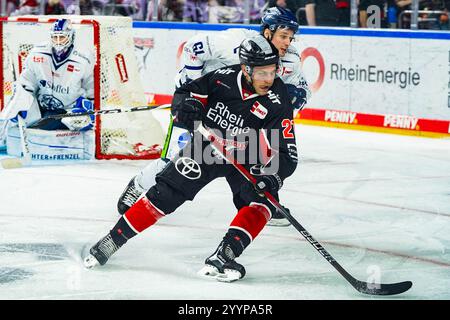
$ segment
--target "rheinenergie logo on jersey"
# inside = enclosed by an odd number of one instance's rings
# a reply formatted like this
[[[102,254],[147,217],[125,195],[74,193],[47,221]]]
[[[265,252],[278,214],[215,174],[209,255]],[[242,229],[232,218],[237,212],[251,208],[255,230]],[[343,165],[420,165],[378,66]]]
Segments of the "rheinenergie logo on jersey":
[[[244,121],[241,115],[237,115],[231,112],[228,107],[221,102],[217,102],[216,105],[210,108],[207,113],[207,118],[218,124],[222,129],[230,130],[232,136],[240,134],[249,132],[249,127],[243,128],[244,124]]]

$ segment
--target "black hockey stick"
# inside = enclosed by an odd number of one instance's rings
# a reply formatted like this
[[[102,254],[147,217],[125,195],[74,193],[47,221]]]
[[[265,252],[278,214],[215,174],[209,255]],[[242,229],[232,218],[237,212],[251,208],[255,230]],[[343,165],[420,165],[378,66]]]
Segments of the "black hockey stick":
[[[44,117],[40,119],[28,126],[30,128],[37,128],[50,121],[57,119],[62,119],[68,117],[76,117],[92,115],[116,114],[121,113],[125,113],[141,111],[155,110],[156,109],[169,107],[171,105],[163,105],[159,106],[142,106],[134,107],[127,109],[123,109],[119,108],[115,109],[93,110],[81,113],[68,113],[51,115]]]
[[[300,233],[340,274],[358,291],[365,294],[376,295],[393,295],[403,293],[412,287],[412,281],[407,281],[389,284],[377,284],[361,281],[356,279],[345,270],[323,247],[318,241],[314,239],[311,235],[296,219],[292,217],[290,213],[284,209],[274,197],[268,192],[263,192],[268,201],[279,211],[283,214],[286,218]],[[235,160],[233,155],[229,152],[220,144],[216,141],[215,136],[206,129],[201,124],[197,129],[200,134],[212,143],[213,147],[244,176],[247,180],[254,184],[256,183],[256,179],[240,164]]]

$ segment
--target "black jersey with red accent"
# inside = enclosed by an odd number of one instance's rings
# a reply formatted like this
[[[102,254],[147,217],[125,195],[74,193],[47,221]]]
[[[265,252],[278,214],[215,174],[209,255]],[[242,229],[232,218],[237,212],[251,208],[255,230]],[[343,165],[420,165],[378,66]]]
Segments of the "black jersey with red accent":
[[[286,87],[281,79],[276,78],[267,95],[258,95],[246,80],[239,65],[233,65],[209,73],[195,80],[176,89],[172,103],[172,110],[183,102],[187,97],[195,97],[204,104],[203,116],[203,125],[220,133],[224,145],[234,149],[238,152],[245,149],[246,156],[237,159],[245,159],[243,164],[252,165],[254,160],[254,149],[258,149],[258,163],[269,167],[274,161],[279,161],[277,174],[284,179],[293,173],[297,165],[298,160],[294,130],[292,109]],[[256,142],[257,146],[252,145]]]

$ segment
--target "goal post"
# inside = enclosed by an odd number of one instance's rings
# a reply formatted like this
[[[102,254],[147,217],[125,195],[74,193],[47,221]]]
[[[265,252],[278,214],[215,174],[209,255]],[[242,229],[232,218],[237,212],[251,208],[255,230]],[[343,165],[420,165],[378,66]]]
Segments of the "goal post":
[[[94,75],[94,105],[96,110],[104,110],[121,108],[125,109],[147,105],[146,99],[138,69],[132,32],[132,19],[127,17],[86,16],[62,15],[64,16],[38,16],[0,17],[0,57],[2,65],[0,72],[1,83],[0,88],[0,111],[4,108],[11,98],[14,83],[22,70],[24,60],[32,48],[36,45],[50,41],[50,29],[56,19],[67,18],[71,20],[75,35],[75,48],[83,52],[90,51],[95,58]],[[137,113],[107,114],[96,117],[95,132],[95,158],[100,159],[151,159],[160,156],[147,151],[155,144],[162,145],[164,140],[164,132],[158,120],[153,116],[151,110]]]

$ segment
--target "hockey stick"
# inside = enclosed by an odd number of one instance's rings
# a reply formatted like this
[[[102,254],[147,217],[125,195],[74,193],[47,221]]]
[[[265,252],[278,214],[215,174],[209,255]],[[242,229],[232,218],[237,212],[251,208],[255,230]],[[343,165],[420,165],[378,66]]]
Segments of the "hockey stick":
[[[356,279],[345,270],[323,247],[318,241],[314,239],[310,233],[287,211],[279,203],[269,192],[264,192],[264,196],[278,211],[282,213],[285,217],[300,233],[329,263],[358,291],[365,294],[376,295],[393,295],[403,293],[412,287],[412,281],[407,281],[389,284],[377,284],[361,281]],[[204,137],[211,142],[212,146],[246,178],[249,181],[253,184],[256,184],[256,179],[249,173],[247,169],[240,164],[235,160],[233,155],[217,142],[215,136],[200,124],[197,130]]]
[[[159,106],[142,106],[134,107],[127,109],[121,109],[119,108],[115,109],[97,110],[93,110],[81,113],[70,113],[50,115],[40,119],[35,122],[28,127],[35,128],[40,126],[48,121],[70,117],[78,117],[92,115],[116,114],[121,113],[125,113],[141,111],[146,111],[151,110],[168,108],[170,105],[163,105]]]
[[[9,158],[0,160],[1,164],[4,169],[20,168],[31,164],[31,154],[29,148],[26,130],[25,120],[18,114],[18,125],[20,136],[22,152],[22,158]]]

